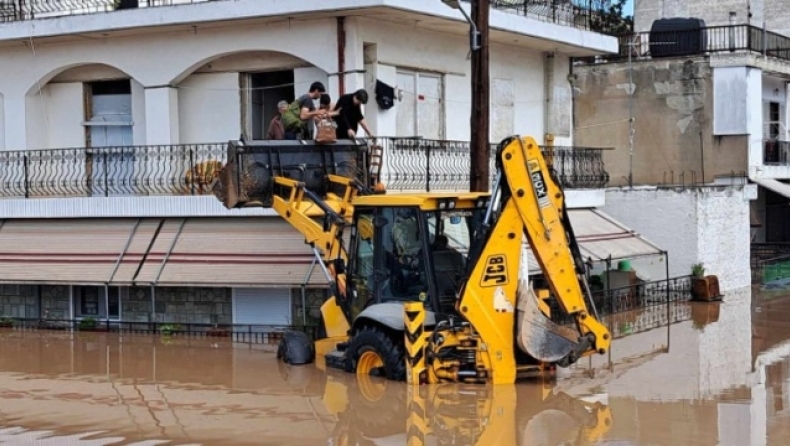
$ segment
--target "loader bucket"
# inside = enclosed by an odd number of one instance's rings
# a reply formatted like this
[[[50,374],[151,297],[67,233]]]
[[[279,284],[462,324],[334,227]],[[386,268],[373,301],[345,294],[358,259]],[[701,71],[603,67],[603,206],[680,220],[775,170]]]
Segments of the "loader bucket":
[[[357,178],[367,186],[367,146],[351,140],[339,140],[333,144],[319,144],[314,141],[266,140],[264,141],[229,141],[227,151],[227,160],[212,188],[213,194],[229,209],[248,207],[271,207],[275,190],[273,180],[276,175],[304,182],[306,188],[323,197],[329,190],[328,174]]]
[[[520,349],[534,358],[545,363],[555,363],[564,358],[575,349],[578,343],[572,339],[578,339],[579,335],[574,330],[558,325],[549,319],[538,306],[537,297],[529,285],[522,280],[519,285],[517,306],[518,310],[518,325],[517,342]]]

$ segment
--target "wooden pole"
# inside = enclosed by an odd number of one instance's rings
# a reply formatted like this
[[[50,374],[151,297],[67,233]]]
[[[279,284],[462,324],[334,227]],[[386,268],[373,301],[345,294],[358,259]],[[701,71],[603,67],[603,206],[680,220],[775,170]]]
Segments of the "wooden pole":
[[[490,187],[489,175],[490,145],[490,122],[489,106],[490,102],[489,47],[489,0],[471,0],[471,18],[480,33],[480,49],[472,52],[472,101],[470,146],[471,158],[471,178],[470,191],[475,192],[488,192]]]

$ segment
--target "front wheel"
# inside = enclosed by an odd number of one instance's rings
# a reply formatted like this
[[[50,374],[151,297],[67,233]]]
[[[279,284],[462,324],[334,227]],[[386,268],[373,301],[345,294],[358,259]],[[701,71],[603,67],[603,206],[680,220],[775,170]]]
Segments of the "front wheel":
[[[353,336],[347,348],[347,357],[350,362],[348,370],[359,374],[381,376],[394,381],[405,381],[405,351],[402,344],[393,340],[387,333],[376,327],[364,327]]]

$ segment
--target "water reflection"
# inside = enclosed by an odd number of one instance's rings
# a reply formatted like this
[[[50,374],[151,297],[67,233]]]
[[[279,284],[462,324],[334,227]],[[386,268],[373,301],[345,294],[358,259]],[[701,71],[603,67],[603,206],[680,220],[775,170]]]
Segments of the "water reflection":
[[[0,444],[25,444],[35,438],[49,439],[38,444],[318,445],[449,444],[468,445],[653,444],[724,446],[790,444],[790,296],[762,296],[747,289],[728,294],[722,304],[677,304],[618,315],[608,322],[619,327],[610,355],[583,361],[556,382],[490,387],[452,385],[413,387],[371,378],[360,381],[353,375],[311,367],[289,367],[278,363],[270,352],[218,342],[111,335],[106,333],[0,332],[0,426]]]

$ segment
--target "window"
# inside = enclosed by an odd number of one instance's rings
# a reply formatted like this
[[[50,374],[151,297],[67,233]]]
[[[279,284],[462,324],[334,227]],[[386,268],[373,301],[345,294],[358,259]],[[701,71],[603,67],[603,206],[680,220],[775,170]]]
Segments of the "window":
[[[105,300],[105,287],[97,286],[74,286],[73,290],[75,317],[92,317],[96,319],[102,319],[106,318],[108,313],[110,319],[120,319],[120,287],[110,287],[106,288],[108,293]]]
[[[133,146],[131,85],[129,79],[123,80],[94,82],[86,84],[87,121],[83,123],[86,127],[86,147]]]
[[[771,140],[775,140],[779,137],[780,133],[780,107],[778,102],[769,102],[769,137]]]
[[[397,85],[402,90],[403,96],[402,102],[397,107],[397,136],[404,137],[420,136],[427,139],[444,139],[445,113],[443,95],[443,75],[399,69],[397,73]]]

